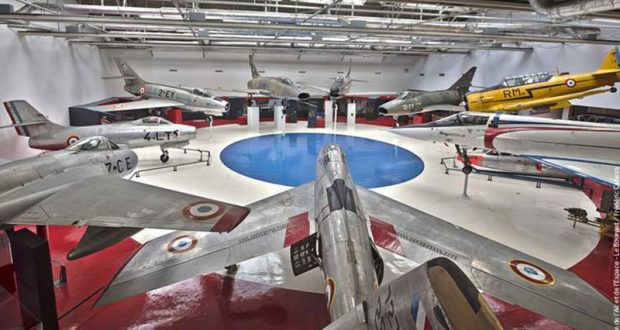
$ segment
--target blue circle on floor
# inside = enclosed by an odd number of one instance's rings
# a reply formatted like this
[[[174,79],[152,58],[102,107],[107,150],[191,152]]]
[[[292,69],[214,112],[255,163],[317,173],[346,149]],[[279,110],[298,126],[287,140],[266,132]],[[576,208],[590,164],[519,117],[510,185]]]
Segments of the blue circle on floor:
[[[222,151],[220,156],[223,163],[232,170],[248,177],[272,183],[294,187],[315,180],[315,164],[317,156],[324,145],[331,143],[339,144],[346,152],[349,170],[355,183],[366,188],[373,188],[393,185],[410,180],[418,176],[424,169],[424,164],[421,158],[407,150],[392,144],[370,139],[346,135],[311,133],[289,133],[284,134],[265,135],[242,140],[229,145]]]

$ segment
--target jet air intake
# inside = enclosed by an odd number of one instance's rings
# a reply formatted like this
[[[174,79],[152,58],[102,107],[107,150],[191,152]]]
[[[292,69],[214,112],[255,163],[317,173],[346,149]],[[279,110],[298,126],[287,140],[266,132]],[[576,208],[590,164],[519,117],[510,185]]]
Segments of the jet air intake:
[[[298,94],[298,99],[301,100],[306,100],[310,98],[310,94],[306,92],[302,92]]]

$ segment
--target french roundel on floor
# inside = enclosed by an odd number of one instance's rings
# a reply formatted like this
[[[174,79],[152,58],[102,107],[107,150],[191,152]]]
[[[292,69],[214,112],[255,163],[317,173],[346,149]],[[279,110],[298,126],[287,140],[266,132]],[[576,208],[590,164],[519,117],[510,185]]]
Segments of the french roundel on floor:
[[[336,143],[343,147],[347,156],[348,166],[355,183],[367,188],[373,188],[391,185],[407,181],[416,177],[424,170],[424,164],[421,158],[409,151],[395,145],[370,139],[351,136],[334,134],[306,133],[289,133],[284,135],[280,134],[267,135],[241,140],[226,147],[221,154],[221,160],[226,166],[243,175],[272,183],[289,186],[297,186],[314,180],[315,174],[315,164],[318,153],[325,144]]]

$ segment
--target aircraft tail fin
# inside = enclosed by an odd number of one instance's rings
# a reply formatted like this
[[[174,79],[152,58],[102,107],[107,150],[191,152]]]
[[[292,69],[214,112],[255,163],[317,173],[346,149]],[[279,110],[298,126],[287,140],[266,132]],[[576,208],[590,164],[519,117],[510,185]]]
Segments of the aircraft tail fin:
[[[64,127],[48,120],[44,115],[39,112],[26,101],[22,100],[16,100],[4,102],[4,106],[13,124],[12,126],[16,129],[18,135],[31,137],[39,135],[62,128]]]
[[[260,75],[254,63],[254,54],[250,54],[252,55],[249,55],[249,63],[251,70],[252,78],[256,78],[261,76]]]
[[[599,67],[599,70],[616,70],[620,69],[620,48],[618,47],[614,47],[609,51]]]
[[[124,79],[126,84],[131,84],[136,82],[136,81],[140,82],[144,82],[144,81],[130,66],[126,61],[120,58],[115,58],[118,67],[123,79]]]
[[[477,67],[473,66],[456,81],[449,89],[452,90],[457,90],[462,95],[468,92],[470,87],[471,87],[472,81],[476,71]]]

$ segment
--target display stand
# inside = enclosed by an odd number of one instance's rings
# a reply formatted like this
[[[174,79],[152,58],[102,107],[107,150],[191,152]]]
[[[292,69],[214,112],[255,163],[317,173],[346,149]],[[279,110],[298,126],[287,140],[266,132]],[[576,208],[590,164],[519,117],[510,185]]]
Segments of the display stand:
[[[324,103],[324,110],[325,116],[324,114],[325,122],[325,128],[331,128],[333,127],[334,113],[334,109],[333,107],[334,105],[332,100],[325,100]]]
[[[282,132],[283,134],[285,133],[286,125],[286,116],[285,112],[284,107],[280,105],[276,105],[275,107],[274,105],[274,121],[276,125],[276,131]]]
[[[347,106],[347,128],[354,128],[356,120],[356,104],[354,103],[348,103]]]
[[[12,257],[16,275],[19,300],[23,307],[34,315],[41,323],[43,329],[50,330],[58,329],[58,321],[56,309],[54,286],[49,248],[47,240],[31,232],[27,229],[22,229],[16,232],[11,230],[7,232],[10,240]]]
[[[247,109],[247,117],[248,131],[253,133],[257,133],[259,132],[260,122],[260,112],[259,107],[253,106],[248,106]]]
[[[567,120],[569,119],[570,107],[564,107],[562,111],[562,115],[561,119],[563,120]]]

